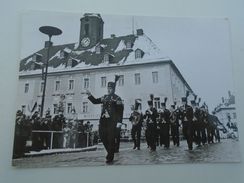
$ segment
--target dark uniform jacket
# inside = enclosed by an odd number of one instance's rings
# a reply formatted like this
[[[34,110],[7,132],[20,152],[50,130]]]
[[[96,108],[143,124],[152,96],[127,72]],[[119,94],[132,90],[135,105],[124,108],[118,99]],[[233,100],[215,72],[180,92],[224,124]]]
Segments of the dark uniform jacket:
[[[147,128],[153,127],[154,128],[158,127],[157,126],[156,120],[158,115],[157,111],[154,107],[153,109],[150,109],[146,110],[145,115],[143,117],[146,121]]]
[[[187,105],[186,104],[183,112],[183,118],[184,116],[183,121],[192,121],[193,119],[194,111],[193,113],[193,108],[191,106]]]
[[[124,106],[123,105],[121,98],[115,94],[110,94],[112,95],[105,95],[102,97],[95,99],[92,95],[87,98],[94,104],[102,104],[102,109],[100,119],[106,118],[112,120],[112,122],[117,123],[119,122],[122,123]]]

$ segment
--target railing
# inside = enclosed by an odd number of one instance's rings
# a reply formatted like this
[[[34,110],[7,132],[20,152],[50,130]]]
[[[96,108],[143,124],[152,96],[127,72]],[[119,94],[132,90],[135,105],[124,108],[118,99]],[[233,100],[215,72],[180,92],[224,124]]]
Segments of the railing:
[[[63,131],[52,131],[36,130],[32,130],[32,134],[35,133],[49,133],[51,134],[50,141],[50,149],[53,149],[53,141],[54,135],[55,133],[60,134],[65,134],[65,132]],[[90,146],[89,145],[90,136],[91,132],[85,132],[86,136],[86,147]],[[83,132],[75,132],[75,134],[80,134]],[[93,145],[93,141],[91,141],[91,145]],[[33,137],[32,139],[32,144],[33,142]]]

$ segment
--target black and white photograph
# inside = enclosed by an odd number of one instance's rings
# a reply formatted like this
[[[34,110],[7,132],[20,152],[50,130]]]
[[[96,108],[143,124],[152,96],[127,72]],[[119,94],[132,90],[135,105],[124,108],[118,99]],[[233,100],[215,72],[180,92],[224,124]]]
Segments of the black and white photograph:
[[[148,165],[182,163],[190,164],[197,163],[233,163],[240,162],[239,134],[234,85],[233,81],[230,24],[228,18],[196,18],[114,15],[87,12],[75,13],[47,12],[43,11],[31,11],[21,14],[21,38],[18,78],[18,86],[15,112],[16,116],[13,147],[12,162],[13,167],[24,168],[66,167],[133,165]]]

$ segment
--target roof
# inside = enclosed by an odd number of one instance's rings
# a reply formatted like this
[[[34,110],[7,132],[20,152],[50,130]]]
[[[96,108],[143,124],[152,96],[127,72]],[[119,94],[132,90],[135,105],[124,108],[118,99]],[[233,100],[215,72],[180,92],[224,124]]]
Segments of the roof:
[[[78,61],[74,68],[80,69],[90,67],[88,68],[103,66],[120,65],[127,64],[133,62],[142,62],[146,60],[168,58],[167,56],[163,55],[161,51],[157,47],[145,34],[138,36],[132,34],[130,35],[122,36],[103,39],[96,45],[91,48],[87,49],[80,49],[76,43],[52,46],[50,50],[49,65],[49,72],[54,72],[60,70],[67,70],[71,68],[66,66],[69,59],[74,59]],[[34,62],[32,59],[32,55],[37,54],[42,55],[42,59],[41,62],[45,62],[47,59],[47,48],[44,48],[21,60],[19,70],[21,75],[23,74],[40,73],[42,69],[30,67]],[[136,60],[134,50],[141,49],[144,53],[142,58]],[[104,55],[106,54],[112,55],[113,58],[108,63],[104,63]],[[63,50],[69,55],[62,58],[60,54]],[[95,48],[100,46],[102,51],[98,53]],[[131,48],[127,48],[126,45],[128,42],[131,44]]]

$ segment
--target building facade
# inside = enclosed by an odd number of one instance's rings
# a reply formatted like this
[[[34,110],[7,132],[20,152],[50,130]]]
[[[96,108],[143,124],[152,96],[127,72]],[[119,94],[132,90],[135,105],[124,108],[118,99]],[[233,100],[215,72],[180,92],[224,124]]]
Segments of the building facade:
[[[120,36],[111,35],[109,38],[103,38],[103,26],[104,22],[99,14],[85,14],[80,20],[80,35],[79,42],[70,44],[60,45],[53,45],[50,50],[48,73],[45,98],[44,111],[50,109],[51,114],[57,114],[61,96],[63,96],[64,112],[65,117],[71,115],[71,110],[75,109],[79,119],[88,120],[97,125],[100,116],[101,106],[92,104],[84,93],[87,89],[96,97],[100,97],[107,93],[107,82],[114,81],[115,75],[119,75],[120,77],[116,87],[116,93],[122,98],[125,107],[124,114],[124,122],[128,123],[128,118],[131,112],[130,109],[136,99],[142,100],[142,111],[146,110],[150,94],[154,94],[154,106],[158,109],[166,96],[168,98],[167,105],[169,106],[175,102],[180,106],[181,97],[185,96],[187,90],[192,92],[192,90],[183,77],[171,59],[160,52],[160,50],[144,32],[142,29],[138,29],[135,34]],[[20,64],[17,108],[22,110],[27,114],[34,110],[40,110],[43,90],[44,86],[43,77],[43,66],[47,59],[47,43],[44,48],[21,60]]]
[[[217,116],[220,121],[227,129],[232,129],[230,128],[237,129],[237,118],[235,102],[235,97],[229,90],[228,95],[228,97],[226,98],[222,97],[221,102],[214,110],[215,115]]]

